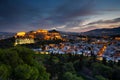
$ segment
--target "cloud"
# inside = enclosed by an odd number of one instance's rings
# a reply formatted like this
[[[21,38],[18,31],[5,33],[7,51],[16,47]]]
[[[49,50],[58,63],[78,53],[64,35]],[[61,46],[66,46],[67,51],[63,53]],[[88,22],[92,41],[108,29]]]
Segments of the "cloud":
[[[81,32],[85,32],[90,30],[104,28],[112,28],[119,27],[120,25],[120,18],[114,18],[116,19],[104,20],[100,20],[92,22],[87,23],[89,22],[86,23],[88,24],[83,24],[87,22],[85,21],[84,20],[82,25],[81,22],[78,26],[72,27],[68,30],[70,31]]]
[[[1,31],[7,31],[5,30],[10,29],[10,31],[12,27],[13,31],[16,27],[16,31],[18,27],[18,30],[24,28],[22,29],[27,29],[27,27],[26,25],[30,23],[31,21],[32,23],[32,18],[36,16],[38,13],[39,12],[40,12],[39,10],[31,6],[24,4],[24,2],[21,2],[24,0],[0,0],[0,17],[2,17],[2,19],[0,19],[0,25]],[[25,25],[26,27],[24,27]]]
[[[69,28],[72,29],[80,29],[80,27],[72,27],[74,28]]]
[[[101,20],[94,22],[88,24],[88,25],[97,24],[108,24],[115,23],[119,23],[120,22],[120,18],[114,18],[116,19],[108,20]]]
[[[86,25],[83,25],[83,24],[87,18],[88,19],[91,16],[98,15],[98,14],[97,10],[94,10],[94,6],[95,7],[99,5],[94,3],[98,0],[0,0],[0,30],[3,31],[12,31],[12,29],[15,33],[15,31],[26,30],[26,31],[40,29],[38,28],[46,29],[50,29],[55,28],[59,30],[67,30],[72,31],[72,29],[76,30],[80,30],[79,31],[86,28],[87,29],[91,27],[92,26],[96,26],[96,24],[102,24],[117,23],[117,22],[119,23],[120,18],[113,20],[108,20],[106,21],[102,20],[90,23]],[[114,26],[116,25],[110,24]],[[112,8],[115,9],[117,8]]]
[[[52,14],[52,16],[51,14],[48,18],[44,19],[48,21],[50,20],[51,21],[52,19],[53,24],[67,25],[65,26],[69,27],[73,26],[72,27],[75,25],[79,24],[84,18],[83,19],[84,16],[93,15],[94,11],[92,11],[92,9],[93,5],[92,5],[94,2],[94,0],[90,2],[89,0],[73,0],[75,1],[71,0],[68,0],[61,5],[56,8]]]
[[[85,25],[84,26],[85,30],[87,28],[91,28],[93,27],[95,29],[98,28],[112,28],[119,27],[120,25],[120,18],[114,18],[116,19],[106,20],[101,20],[89,23]],[[91,27],[91,26],[92,26],[92,27]],[[86,28],[85,28],[85,27],[86,27]]]
[[[58,29],[62,29],[66,27],[64,24],[63,26],[55,27]]]
[[[1,30],[5,31],[7,29],[15,28],[19,30],[23,30],[21,29],[23,28],[27,30],[32,27],[32,29],[36,29],[40,28],[49,29],[53,27],[58,27],[57,29],[62,29],[67,27],[70,28],[76,26],[78,26],[83,21],[85,16],[93,15],[94,13],[94,11],[92,9],[94,2],[94,0],[90,1],[91,0],[62,0],[58,1],[54,0],[0,0],[0,26]],[[64,26],[65,24],[65,27],[59,27],[60,26]]]

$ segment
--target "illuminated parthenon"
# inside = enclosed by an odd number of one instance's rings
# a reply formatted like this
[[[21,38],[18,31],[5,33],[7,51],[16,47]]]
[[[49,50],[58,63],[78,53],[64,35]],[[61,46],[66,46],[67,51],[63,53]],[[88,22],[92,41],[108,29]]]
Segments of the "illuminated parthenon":
[[[15,45],[20,44],[28,44],[36,42],[34,40],[34,39],[43,40],[58,40],[58,39],[62,40],[62,38],[59,32],[55,30],[47,31],[49,30],[40,29],[39,30],[26,32],[20,32],[16,33],[15,37],[16,41],[15,40]]]

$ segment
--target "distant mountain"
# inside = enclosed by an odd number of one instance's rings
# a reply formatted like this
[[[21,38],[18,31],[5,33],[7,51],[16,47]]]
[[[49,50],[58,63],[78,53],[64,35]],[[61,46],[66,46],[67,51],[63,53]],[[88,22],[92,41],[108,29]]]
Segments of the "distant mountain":
[[[94,36],[107,36],[120,35],[120,27],[116,27],[118,28],[111,28],[107,29],[109,28],[97,29],[93,30],[82,33],[83,35]]]
[[[10,32],[0,32],[0,34],[14,34],[16,33]]]
[[[15,33],[9,32],[0,32],[0,39],[4,39],[12,37],[16,34]]]

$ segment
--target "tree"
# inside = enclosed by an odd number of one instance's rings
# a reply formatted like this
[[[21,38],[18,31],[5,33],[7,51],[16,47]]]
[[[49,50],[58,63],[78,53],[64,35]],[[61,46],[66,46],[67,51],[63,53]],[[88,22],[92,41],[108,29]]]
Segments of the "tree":
[[[37,80],[49,80],[49,75],[50,77],[49,73],[46,72],[46,68],[43,66],[44,65],[37,62],[34,63],[36,64],[34,64],[36,68],[37,68],[39,72],[39,76],[38,76]]]
[[[11,50],[16,51],[17,51],[17,52],[19,56],[24,62],[25,63],[31,65],[35,64],[34,63],[33,56],[35,54],[34,51],[25,47],[22,47],[18,46],[16,47],[11,49]]]
[[[40,74],[39,75],[39,70],[35,67],[31,67],[32,71],[30,78],[30,80],[37,80]],[[49,76],[48,77],[49,79]]]
[[[51,75],[51,79],[57,77],[58,77],[59,68],[58,63],[59,65],[59,58],[53,55],[50,55],[50,56],[45,63],[47,68],[47,70]]]
[[[120,60],[118,60],[118,66],[120,66]]]
[[[49,80],[49,75],[46,71],[45,66],[44,68],[43,64],[38,63],[34,58],[33,54],[34,55],[35,53],[31,50],[27,48],[23,47],[16,47],[7,49],[4,50],[0,50],[0,79],[5,80],[9,80],[7,79],[14,80],[29,80],[27,79],[32,80]]]
[[[74,63],[74,67],[76,71],[80,71],[83,67],[84,65],[82,60],[76,60]]]
[[[10,65],[11,67],[15,68],[17,65],[22,64],[23,64],[23,61],[19,56],[17,52],[10,49],[4,49],[6,50],[2,50],[0,57],[0,60],[2,64]]]
[[[93,73],[96,75],[102,75],[103,77],[111,79],[113,70],[112,69],[111,67],[103,65],[104,64],[98,63],[93,63],[92,66]]]
[[[102,63],[105,65],[107,64],[106,57],[103,57]]]
[[[63,74],[65,72],[69,72],[73,73],[77,72],[75,70],[72,62],[68,62],[70,63],[65,63],[63,66]]]
[[[8,66],[3,64],[1,65],[0,66],[0,80],[7,80],[9,78],[10,74],[10,66]]]
[[[81,77],[76,76],[78,75],[72,74],[71,72],[67,72],[63,74],[63,79],[61,80],[85,80]]]
[[[30,66],[26,64],[22,65],[20,65],[15,68],[15,79],[20,80],[26,80],[30,78],[33,71],[32,70]]]
[[[98,80],[109,80],[100,75],[96,75],[95,78]]]
[[[113,80],[120,80],[120,67],[114,67],[114,69],[112,77]]]

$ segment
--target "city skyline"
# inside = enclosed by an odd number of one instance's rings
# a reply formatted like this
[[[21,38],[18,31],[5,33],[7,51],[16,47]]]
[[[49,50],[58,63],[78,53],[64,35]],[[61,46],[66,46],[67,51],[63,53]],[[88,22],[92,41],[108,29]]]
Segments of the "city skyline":
[[[61,31],[80,32],[88,31],[90,30],[104,28],[111,28],[120,27],[120,4],[119,6],[120,0],[0,0],[0,31],[3,32],[9,32],[28,31],[40,29],[48,29],[46,30],[52,29],[56,29]]]

